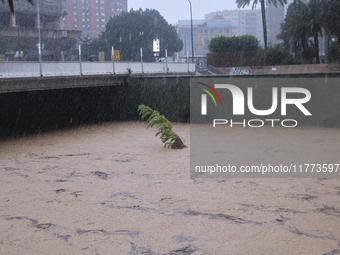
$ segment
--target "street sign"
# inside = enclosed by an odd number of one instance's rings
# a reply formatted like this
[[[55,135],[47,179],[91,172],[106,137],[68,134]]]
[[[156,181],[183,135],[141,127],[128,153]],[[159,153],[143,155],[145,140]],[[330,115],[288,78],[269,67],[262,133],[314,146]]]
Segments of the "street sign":
[[[114,61],[119,61],[120,59],[120,51],[118,50],[114,50]],[[112,50],[110,51],[111,57],[111,62],[112,60]]]
[[[153,52],[160,52],[160,40],[158,39],[154,39],[153,42]]]
[[[45,47],[45,43],[41,43],[41,49],[42,51]],[[39,48],[39,43],[38,44],[37,42],[36,47]]]
[[[104,62],[105,60],[105,53],[103,52],[99,52],[98,56],[99,54],[99,62]]]

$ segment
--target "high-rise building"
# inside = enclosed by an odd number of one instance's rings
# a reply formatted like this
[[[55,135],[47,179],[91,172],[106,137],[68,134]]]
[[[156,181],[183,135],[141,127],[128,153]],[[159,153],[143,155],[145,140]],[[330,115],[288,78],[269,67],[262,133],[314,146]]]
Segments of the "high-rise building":
[[[105,31],[106,24],[111,17],[122,13],[127,11],[127,0],[67,0],[67,5],[68,13],[64,19],[64,24],[66,29],[70,29],[81,30],[83,38],[88,38],[97,37],[101,32]]]
[[[282,6],[279,2],[276,7],[273,3],[269,3],[268,0],[266,2],[266,16],[267,36],[267,41],[268,45],[271,44],[273,45],[279,43],[279,39],[278,41],[276,37],[281,31],[280,26],[280,24],[284,22],[285,8],[286,7]]]

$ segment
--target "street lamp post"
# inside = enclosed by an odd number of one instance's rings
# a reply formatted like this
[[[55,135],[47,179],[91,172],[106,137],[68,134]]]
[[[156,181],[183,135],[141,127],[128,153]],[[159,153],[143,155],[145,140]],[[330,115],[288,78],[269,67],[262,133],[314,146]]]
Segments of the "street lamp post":
[[[190,0],[188,0],[189,4],[190,4],[190,8],[191,22],[191,36],[192,52],[192,62],[194,62],[194,50],[193,35],[193,27],[192,12],[192,5]]]
[[[42,75],[42,57],[41,40],[40,23],[40,5],[39,0],[37,2],[37,11],[38,27],[39,41],[38,45],[39,59],[40,75],[41,77]]]

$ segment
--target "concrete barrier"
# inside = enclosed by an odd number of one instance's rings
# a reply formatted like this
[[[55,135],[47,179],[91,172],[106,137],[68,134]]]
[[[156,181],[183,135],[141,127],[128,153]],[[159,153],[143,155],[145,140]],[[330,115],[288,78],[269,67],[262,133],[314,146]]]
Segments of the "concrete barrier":
[[[156,63],[126,62],[115,62],[114,67],[112,62],[82,62],[81,67],[83,76],[84,75],[112,74],[115,69],[115,74],[144,73],[150,74],[171,73],[195,73],[195,63]],[[2,62],[0,65],[0,78],[23,77],[35,77],[40,76],[40,68],[38,62]],[[65,76],[80,75],[80,62],[42,62],[42,76]]]
[[[287,74],[320,73],[339,73],[340,71],[339,65],[335,63],[330,63],[332,64],[321,64],[299,65],[288,65],[266,66],[256,66],[236,67],[238,66],[232,67],[215,67],[219,70],[225,73],[225,74],[229,74],[232,70],[233,68],[249,70],[249,74],[271,74],[269,75],[278,74]]]

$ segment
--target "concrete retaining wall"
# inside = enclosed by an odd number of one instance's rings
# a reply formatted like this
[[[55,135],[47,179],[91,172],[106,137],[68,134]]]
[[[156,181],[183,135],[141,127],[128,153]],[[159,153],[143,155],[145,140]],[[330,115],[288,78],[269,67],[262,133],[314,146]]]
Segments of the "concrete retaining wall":
[[[145,104],[165,115],[170,121],[188,122],[190,113],[190,90],[190,77],[173,77],[140,77],[130,78],[128,85],[87,87],[53,89],[47,90],[26,91],[9,93],[0,93],[0,139],[13,136],[16,137],[32,133],[39,133],[44,131],[89,124],[116,121],[133,121],[140,120],[137,109],[139,104]]]
[[[0,137],[19,136],[32,132],[76,126],[87,124],[114,121],[140,120],[137,110],[138,105],[145,104],[165,115],[170,121],[186,122],[190,119],[190,76],[183,77],[177,76],[165,77],[135,77],[131,76],[128,85],[87,87],[20,92],[0,94]],[[313,114],[312,121],[301,119],[301,125],[329,127],[340,127],[339,105],[340,95],[340,85],[336,80],[331,84],[327,82],[331,78],[337,80],[340,76],[336,74],[320,75],[293,75],[281,76],[285,78],[321,78],[324,84],[311,84],[309,88],[312,94],[312,104],[306,106]],[[263,95],[254,104],[259,109],[268,109],[271,104],[271,90],[263,86],[256,86],[256,95]],[[237,81],[246,77],[229,77],[231,84]],[[261,80],[255,76],[246,76],[254,82]],[[196,76],[197,81],[203,81],[204,76]],[[254,118],[251,114],[244,118]],[[233,102],[231,98],[224,102]],[[273,116],[277,119],[281,116]]]

